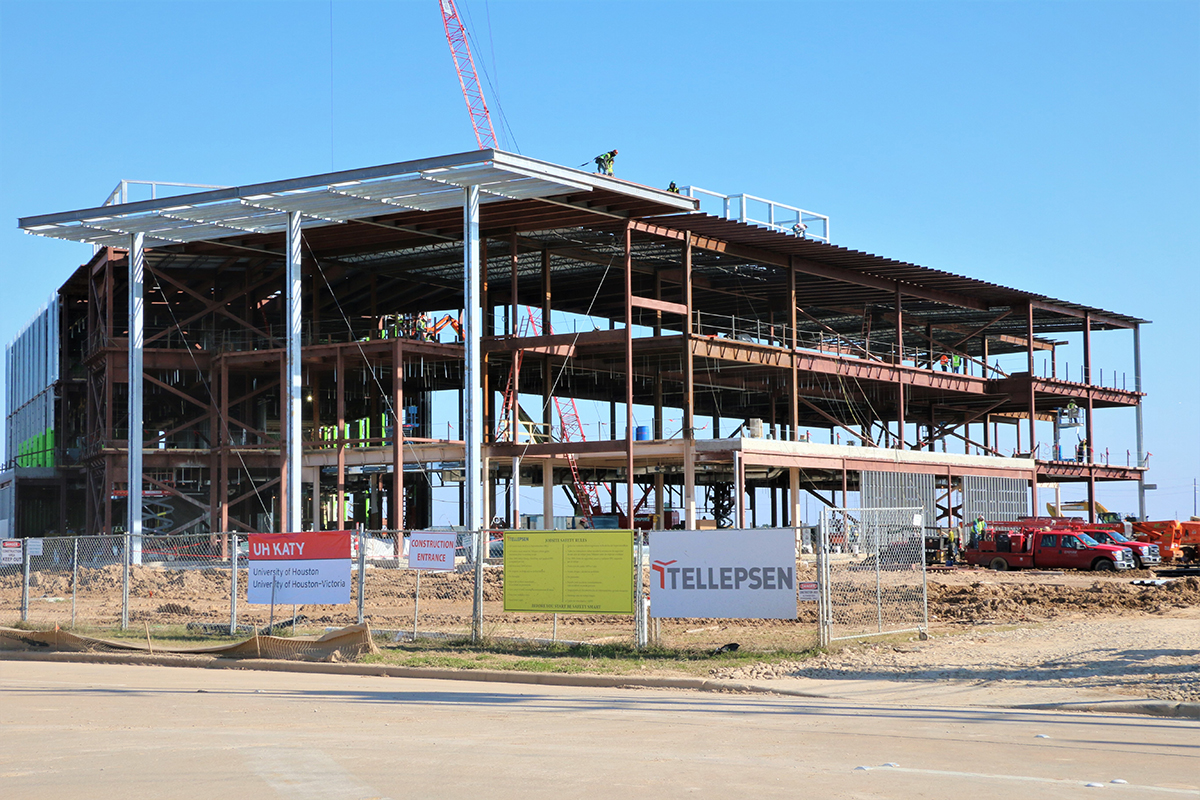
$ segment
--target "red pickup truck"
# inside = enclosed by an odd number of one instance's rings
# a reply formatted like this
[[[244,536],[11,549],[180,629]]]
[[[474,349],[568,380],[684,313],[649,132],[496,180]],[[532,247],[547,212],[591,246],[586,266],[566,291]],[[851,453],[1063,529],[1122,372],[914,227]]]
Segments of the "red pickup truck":
[[[1135,565],[1131,551],[1126,547],[1099,543],[1086,533],[1070,527],[1043,529],[1014,527],[1007,529],[989,528],[982,540],[967,548],[965,554],[968,563],[1001,571],[1020,568],[1079,569],[1105,571],[1132,569]]]
[[[1139,569],[1145,569],[1151,566],[1157,566],[1163,562],[1157,545],[1127,538],[1122,533],[1103,527],[1084,527],[1080,529],[1101,544],[1109,544],[1125,548],[1130,550]]]

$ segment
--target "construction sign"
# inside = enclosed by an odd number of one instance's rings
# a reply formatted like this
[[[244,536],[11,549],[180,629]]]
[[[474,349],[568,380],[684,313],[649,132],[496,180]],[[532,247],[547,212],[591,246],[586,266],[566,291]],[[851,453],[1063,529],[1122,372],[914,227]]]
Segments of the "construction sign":
[[[510,531],[505,533],[505,553],[504,612],[545,612],[599,614],[634,614],[633,532],[629,530],[579,530],[575,531]]]
[[[23,553],[22,540],[18,539],[6,539],[0,541],[0,565],[23,565]]]
[[[412,533],[406,543],[409,569],[451,571],[455,570],[455,556],[457,544],[457,533],[434,533],[417,531]]]
[[[651,590],[651,617],[658,618],[796,619],[797,605],[795,535],[792,529],[773,529],[694,531],[655,531],[652,535]]]
[[[351,532],[323,532],[278,534],[250,534],[249,539],[249,581],[247,595],[248,602],[256,604],[345,604],[350,602],[351,568]]]

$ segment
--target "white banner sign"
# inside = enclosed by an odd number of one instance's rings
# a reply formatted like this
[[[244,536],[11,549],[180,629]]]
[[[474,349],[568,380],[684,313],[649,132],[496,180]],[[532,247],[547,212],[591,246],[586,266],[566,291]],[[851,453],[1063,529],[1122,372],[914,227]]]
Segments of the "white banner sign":
[[[758,529],[753,530],[681,531],[654,531],[651,535],[651,616],[655,618],[692,618],[795,619],[797,615],[795,536],[793,529]]]
[[[455,567],[455,554],[457,539],[457,533],[435,533],[413,532],[407,542],[409,569],[453,571]]]
[[[249,581],[247,597],[249,604],[345,604],[350,602],[351,566],[351,532],[336,532],[313,532],[282,534],[250,534],[249,539]]]

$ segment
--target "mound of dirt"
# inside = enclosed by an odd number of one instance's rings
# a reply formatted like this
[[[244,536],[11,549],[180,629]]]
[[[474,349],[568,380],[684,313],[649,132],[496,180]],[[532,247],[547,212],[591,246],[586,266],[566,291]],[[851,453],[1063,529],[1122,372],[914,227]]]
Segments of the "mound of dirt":
[[[1163,613],[1172,609],[1200,605],[1200,578],[1190,577],[1159,586],[1137,586],[1124,582],[1094,580],[1090,586],[1063,584],[1029,583],[1025,584],[976,582],[965,585],[944,585],[930,581],[929,586],[929,608],[931,620],[970,622],[1001,622],[1054,617],[1085,612],[1123,613],[1128,612]]]

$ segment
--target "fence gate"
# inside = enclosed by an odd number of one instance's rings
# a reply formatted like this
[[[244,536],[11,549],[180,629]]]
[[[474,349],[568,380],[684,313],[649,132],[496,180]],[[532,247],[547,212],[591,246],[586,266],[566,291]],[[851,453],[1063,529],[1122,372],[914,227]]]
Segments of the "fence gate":
[[[820,641],[823,646],[834,640],[909,631],[926,632],[928,623],[924,536],[924,510],[918,507],[905,508],[823,509],[817,547],[819,586],[819,617]]]

